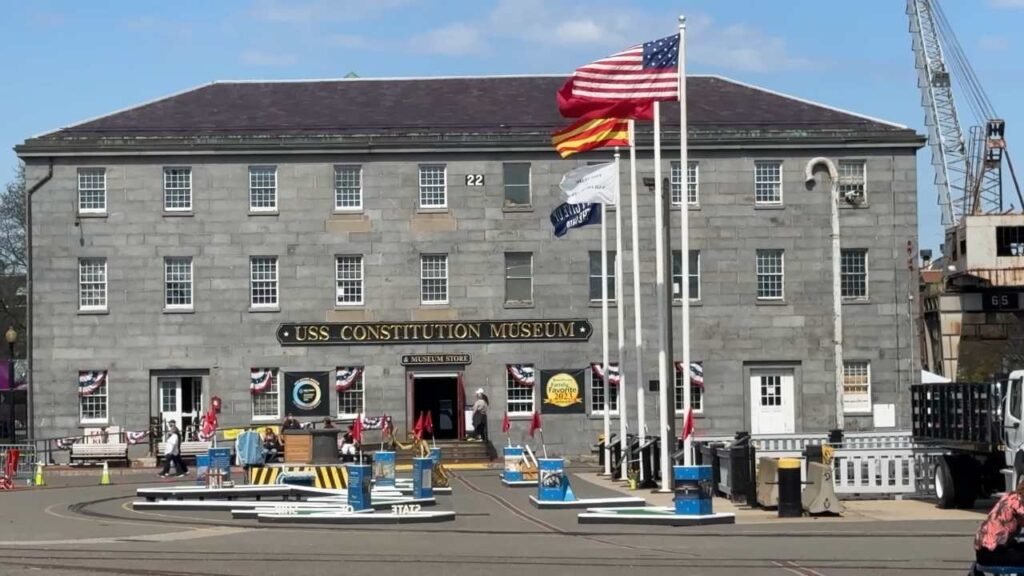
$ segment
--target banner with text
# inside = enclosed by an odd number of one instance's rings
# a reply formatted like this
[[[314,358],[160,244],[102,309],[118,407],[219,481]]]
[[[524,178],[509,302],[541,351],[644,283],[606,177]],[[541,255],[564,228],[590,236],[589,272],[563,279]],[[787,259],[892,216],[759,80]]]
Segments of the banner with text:
[[[541,370],[541,412],[547,414],[586,414],[585,391],[585,369],[567,369],[565,370]]]

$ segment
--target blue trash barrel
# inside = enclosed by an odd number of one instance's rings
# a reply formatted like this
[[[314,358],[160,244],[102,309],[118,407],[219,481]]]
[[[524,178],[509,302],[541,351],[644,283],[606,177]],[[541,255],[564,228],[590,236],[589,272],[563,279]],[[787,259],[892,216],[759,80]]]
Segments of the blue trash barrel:
[[[510,447],[508,446],[503,448],[504,460],[504,471],[503,476],[504,480],[511,482],[518,482],[523,480],[522,467],[524,449],[521,447]]]
[[[434,460],[430,457],[418,457],[413,459],[413,498],[433,498],[432,481],[432,475]]]
[[[538,482],[538,501],[564,501],[568,483],[565,476],[564,465],[564,460],[561,458],[543,458],[538,460],[539,481]]]
[[[347,492],[347,501],[353,510],[365,510],[371,508],[371,478],[372,470],[370,465],[351,463],[346,464],[348,472],[348,478],[349,482]]]
[[[376,485],[382,487],[394,487],[396,475],[396,453],[392,451],[378,451],[373,454],[374,468],[374,477]]]
[[[675,513],[679,515],[712,515],[712,492],[713,470],[711,466],[673,466],[673,476],[675,484],[675,494],[674,499]]]

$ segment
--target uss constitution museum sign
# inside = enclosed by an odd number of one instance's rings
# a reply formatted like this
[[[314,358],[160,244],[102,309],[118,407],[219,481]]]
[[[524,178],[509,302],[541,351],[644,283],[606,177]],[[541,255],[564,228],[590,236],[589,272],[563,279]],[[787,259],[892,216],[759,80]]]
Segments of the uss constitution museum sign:
[[[568,319],[561,320],[446,321],[438,322],[377,322],[355,323],[297,323],[281,324],[277,331],[277,338],[282,346],[364,345],[478,343],[581,342],[589,341],[593,328],[587,319]]]

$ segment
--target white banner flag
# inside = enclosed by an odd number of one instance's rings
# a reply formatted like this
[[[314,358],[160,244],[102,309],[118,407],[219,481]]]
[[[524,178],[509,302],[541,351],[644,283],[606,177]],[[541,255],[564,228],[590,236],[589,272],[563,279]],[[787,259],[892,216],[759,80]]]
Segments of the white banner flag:
[[[618,172],[614,162],[577,168],[564,175],[561,181],[560,187],[568,204],[579,204],[600,203],[615,206],[618,202]]]

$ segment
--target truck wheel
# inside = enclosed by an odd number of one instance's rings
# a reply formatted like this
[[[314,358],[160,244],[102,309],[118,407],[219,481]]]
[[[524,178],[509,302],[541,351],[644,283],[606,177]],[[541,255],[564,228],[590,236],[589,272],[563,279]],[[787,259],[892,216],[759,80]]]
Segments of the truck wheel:
[[[940,509],[948,509],[954,507],[956,501],[955,488],[951,471],[947,458],[941,456],[938,462],[935,466],[933,475],[935,487],[935,492],[938,502],[937,504]]]

